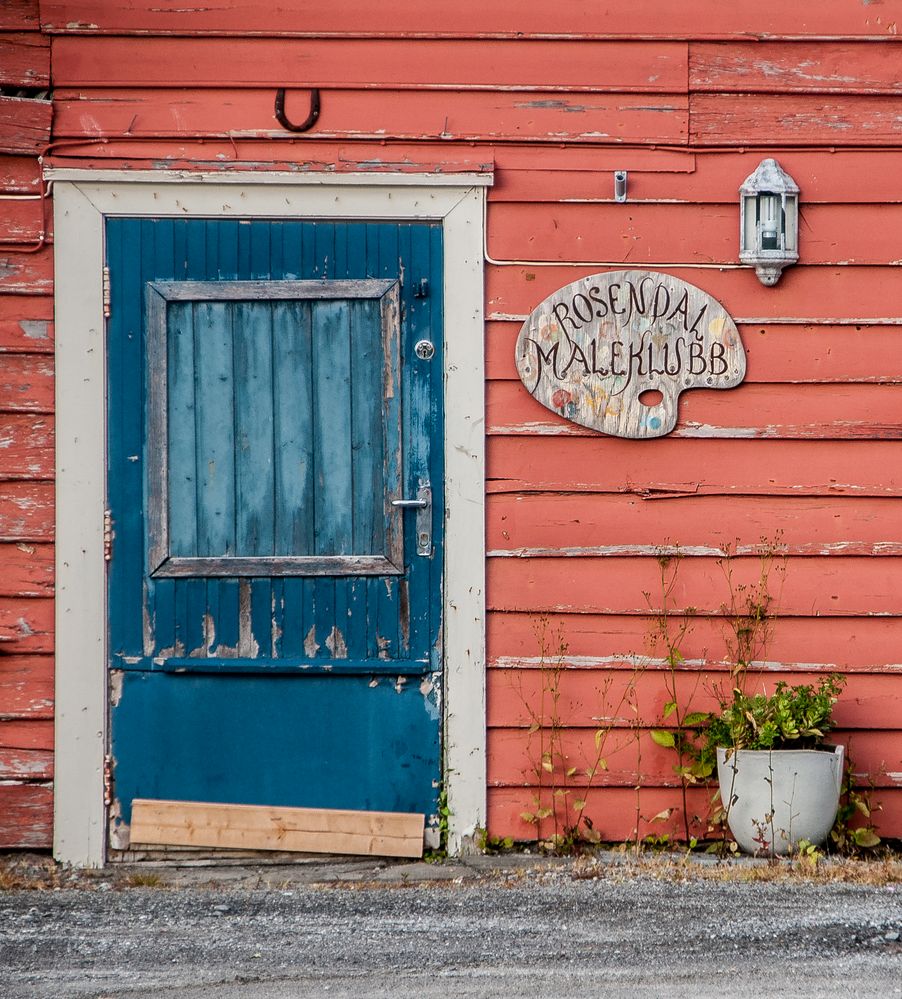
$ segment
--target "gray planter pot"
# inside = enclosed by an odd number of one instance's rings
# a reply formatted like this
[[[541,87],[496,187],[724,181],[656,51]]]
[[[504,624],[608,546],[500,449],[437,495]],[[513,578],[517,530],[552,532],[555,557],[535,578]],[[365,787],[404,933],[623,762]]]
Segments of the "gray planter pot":
[[[841,745],[820,750],[717,750],[718,774],[721,797],[730,830],[742,850],[752,855],[785,855],[795,850],[801,839],[819,846],[825,840],[835,820],[842,782],[844,749]]]

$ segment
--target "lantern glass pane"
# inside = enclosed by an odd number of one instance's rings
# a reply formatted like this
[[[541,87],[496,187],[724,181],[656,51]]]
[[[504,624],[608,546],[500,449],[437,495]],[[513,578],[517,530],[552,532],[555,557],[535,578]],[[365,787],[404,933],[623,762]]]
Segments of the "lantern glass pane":
[[[798,197],[794,195],[788,195],[785,199],[785,247],[787,251],[796,252],[798,248]]]
[[[757,206],[755,197],[743,196],[743,216],[741,240],[741,252],[752,252],[756,250],[757,236]]]
[[[780,195],[764,193],[758,196],[758,228],[761,250],[778,250],[782,248],[783,214]]]

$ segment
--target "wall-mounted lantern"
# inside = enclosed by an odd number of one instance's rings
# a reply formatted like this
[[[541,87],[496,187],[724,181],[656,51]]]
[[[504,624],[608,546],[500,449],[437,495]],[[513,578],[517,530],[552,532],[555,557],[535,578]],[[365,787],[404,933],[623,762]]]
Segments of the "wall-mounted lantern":
[[[740,262],[753,266],[760,281],[767,286],[775,285],[779,281],[783,268],[798,261],[798,209],[799,187],[773,158],[762,161],[756,170],[745,180],[740,189],[741,207]]]

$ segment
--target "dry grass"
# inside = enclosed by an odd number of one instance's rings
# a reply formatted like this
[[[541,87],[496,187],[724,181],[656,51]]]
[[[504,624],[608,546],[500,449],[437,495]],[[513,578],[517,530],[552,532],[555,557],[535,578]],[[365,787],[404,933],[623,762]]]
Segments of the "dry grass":
[[[116,882],[118,887],[141,888],[162,888],[167,887],[167,882],[162,878],[160,874],[153,872],[142,872],[132,872]]]
[[[166,887],[164,880],[158,873],[139,871],[118,871],[113,868],[101,870],[81,870],[58,864],[49,855],[24,852],[12,851],[8,853],[0,853],[0,891],[45,891],[75,888],[81,889],[114,888],[159,888]]]
[[[310,889],[373,889],[440,888],[452,890],[460,885],[492,880],[504,887],[523,879],[571,877],[580,880],[606,879],[622,881],[638,876],[681,883],[689,881],[803,883],[841,883],[857,885],[882,886],[902,883],[902,853],[883,848],[880,854],[866,859],[835,857],[770,861],[743,857],[714,858],[710,855],[623,849],[570,859],[534,857],[534,863],[506,863],[503,855],[492,864],[462,877],[436,879],[415,877],[396,880],[346,880],[309,884]],[[0,892],[65,890],[71,888],[127,890],[131,889],[178,890],[179,877],[170,878],[166,872],[105,869],[101,871],[80,871],[58,865],[47,855],[12,853],[0,855]],[[258,877],[253,885],[187,884],[183,887],[262,887]],[[284,887],[302,887],[301,883],[288,878]]]
[[[641,876],[673,881],[704,880],[720,882],[778,882],[840,883],[879,886],[902,883],[902,855],[886,851],[881,855],[865,859],[840,857],[797,858],[771,860],[742,857],[717,859],[678,853],[644,853],[624,855],[613,863],[596,858],[576,861],[572,876],[578,879]]]
[[[49,890],[62,887],[64,882],[63,871],[50,857],[26,853],[12,853],[4,855],[0,853],[0,891],[23,890]]]

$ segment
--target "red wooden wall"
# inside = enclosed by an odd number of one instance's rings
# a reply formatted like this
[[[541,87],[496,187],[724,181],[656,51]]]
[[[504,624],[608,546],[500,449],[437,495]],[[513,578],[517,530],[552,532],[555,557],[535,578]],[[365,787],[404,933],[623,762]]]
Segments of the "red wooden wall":
[[[52,540],[53,536],[53,357],[52,248],[41,243],[44,227],[38,155],[50,140],[51,106],[46,97],[50,73],[50,39],[40,32],[37,0],[10,0],[0,6],[0,846],[48,847],[51,843],[53,748]]]
[[[278,5],[216,0],[192,7],[149,0],[40,0],[16,0],[0,13],[0,66],[40,67],[52,42],[54,164],[318,170],[496,171],[489,198],[487,292],[489,832],[529,839],[536,831],[519,816],[532,805],[537,737],[528,730],[540,687],[535,621],[546,614],[568,642],[559,708],[573,765],[592,755],[593,732],[631,675],[631,657],[645,653],[650,620],[646,596],[657,587],[656,548],[667,540],[685,547],[676,600],[703,613],[683,653],[717,676],[721,642],[716,614],[725,596],[716,555],[730,542],[744,552],[781,531],[788,555],[778,626],[767,654],[769,675],[796,678],[835,668],[850,674],[838,716],[858,766],[877,783],[883,832],[902,836],[902,349],[902,79],[898,35],[902,1],[871,4],[834,0],[807,7],[778,0],[743,5],[697,0],[667,7],[651,0],[620,4],[461,1],[450,5],[289,0]],[[678,431],[664,440],[631,442],[602,437],[563,422],[534,402],[517,381],[512,350],[521,319],[547,294],[608,262],[667,270],[717,296],[738,322],[749,354],[748,381],[735,391],[684,394]],[[3,357],[0,470],[3,476],[0,635],[13,655],[0,658],[0,766],[14,783],[0,788],[11,808],[38,808],[35,827],[0,807],[0,837],[47,837],[50,717],[51,364],[50,257],[0,253],[0,329]],[[776,157],[802,189],[801,262],[770,290],[737,263],[738,186],[766,155]],[[604,838],[627,837],[635,827],[635,785],[641,772],[643,816],[677,804],[672,754],[633,734],[621,709],[606,771],[593,782],[587,809]],[[0,130],[16,155],[0,155],[0,190],[36,192],[34,121],[7,128],[0,100]],[[312,133],[291,136],[272,117],[275,88],[289,87],[288,114],[305,118],[309,86],[322,87],[322,114]],[[638,684],[642,726],[656,725],[666,699],[661,670],[651,663]],[[34,202],[5,202],[3,239],[33,240],[40,226]],[[629,203],[612,203],[615,169],[629,170]],[[751,553],[736,563],[739,576],[756,568]]]

